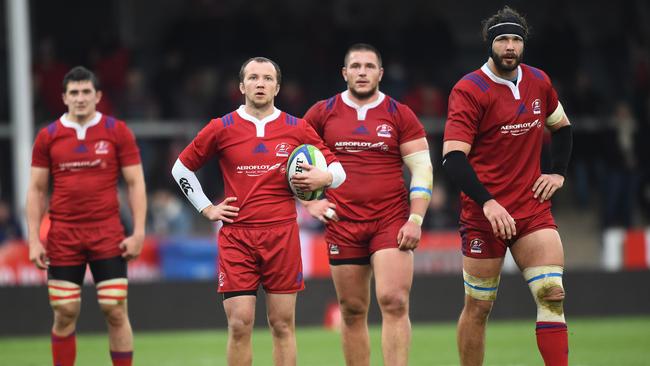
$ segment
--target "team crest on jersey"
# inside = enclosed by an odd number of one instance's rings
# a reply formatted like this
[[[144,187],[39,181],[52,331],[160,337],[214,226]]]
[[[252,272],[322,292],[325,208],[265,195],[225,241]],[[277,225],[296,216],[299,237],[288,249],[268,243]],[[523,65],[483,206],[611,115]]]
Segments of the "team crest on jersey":
[[[381,124],[376,128],[377,136],[386,138],[390,138],[391,137],[391,133],[393,129],[390,125],[386,124]]]
[[[275,155],[279,157],[288,157],[292,145],[291,145],[287,143],[283,142],[278,144],[277,144],[275,148]]]
[[[225,280],[225,273],[221,271],[220,272],[218,278],[218,283],[219,287],[223,287]]]
[[[479,254],[482,253],[482,245],[484,244],[483,240],[479,239],[480,238],[475,238],[470,241],[470,252],[475,254]]]
[[[329,254],[332,255],[338,255],[339,253],[339,248],[337,244],[329,244]]]
[[[541,101],[540,99],[536,99],[532,102],[532,106],[533,114],[537,115],[541,114]]]
[[[95,153],[99,155],[102,154],[108,154],[110,145],[107,141],[103,140],[99,140],[101,141],[96,142],[94,146],[95,148]]]

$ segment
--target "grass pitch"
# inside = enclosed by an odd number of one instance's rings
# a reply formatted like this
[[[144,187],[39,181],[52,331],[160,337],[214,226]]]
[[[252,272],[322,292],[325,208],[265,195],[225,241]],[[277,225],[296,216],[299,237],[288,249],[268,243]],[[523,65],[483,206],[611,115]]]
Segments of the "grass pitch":
[[[637,366],[650,364],[650,317],[611,317],[594,319],[569,319],[570,364],[574,366],[611,365]],[[226,365],[225,358],[226,334],[224,330],[207,331],[149,332],[136,331],[134,365],[147,366],[181,366]],[[534,332],[534,320],[522,321],[491,321],[488,327],[485,365],[505,366],[544,365],[537,350]],[[455,341],[455,324],[450,323],[414,324],[409,364],[418,366],[443,365],[459,365]],[[297,331],[298,347],[298,365],[313,366],[344,365],[338,333],[319,328],[299,327]],[[0,338],[0,365],[24,366],[51,365],[49,336]],[[82,334],[77,334],[77,365],[111,366],[106,334]],[[253,340],[254,352],[254,365],[272,365],[271,350],[271,338],[268,330],[260,328],[255,331]],[[371,328],[372,365],[382,365],[380,347],[381,342],[380,328],[375,326]]]

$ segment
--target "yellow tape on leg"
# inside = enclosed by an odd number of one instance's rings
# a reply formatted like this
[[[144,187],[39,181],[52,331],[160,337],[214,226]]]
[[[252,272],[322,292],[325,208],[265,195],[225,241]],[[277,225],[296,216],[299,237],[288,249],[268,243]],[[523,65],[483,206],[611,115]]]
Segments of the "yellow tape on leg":
[[[565,323],[565,319],[563,311],[564,288],[562,283],[563,267],[554,265],[549,266],[542,266],[532,267],[524,269],[523,274],[530,288],[537,307],[537,322],[558,322]],[[548,297],[554,294],[561,294],[561,300],[549,300]]]
[[[48,280],[48,291],[50,303],[53,306],[61,305],[81,301],[81,287],[75,283],[63,280]]]
[[[106,305],[116,305],[125,302],[127,297],[128,286],[128,282],[127,278],[118,278],[102,281],[97,284],[97,291],[98,303]]]
[[[469,275],[468,273],[463,270],[465,293],[473,298],[480,300],[493,301],[496,299],[500,276],[485,278],[481,278]]]

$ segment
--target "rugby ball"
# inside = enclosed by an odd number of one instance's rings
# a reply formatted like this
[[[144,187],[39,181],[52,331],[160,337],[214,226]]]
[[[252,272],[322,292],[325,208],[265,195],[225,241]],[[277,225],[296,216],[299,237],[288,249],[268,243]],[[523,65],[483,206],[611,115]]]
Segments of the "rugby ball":
[[[318,148],[309,144],[304,144],[295,148],[288,158],[286,173],[289,186],[294,195],[299,199],[307,201],[317,199],[323,194],[324,187],[314,191],[304,191],[294,186],[291,181],[291,177],[296,174],[302,173],[303,169],[298,165],[302,163],[306,163],[315,167],[323,171],[327,171],[327,164],[324,156]]]

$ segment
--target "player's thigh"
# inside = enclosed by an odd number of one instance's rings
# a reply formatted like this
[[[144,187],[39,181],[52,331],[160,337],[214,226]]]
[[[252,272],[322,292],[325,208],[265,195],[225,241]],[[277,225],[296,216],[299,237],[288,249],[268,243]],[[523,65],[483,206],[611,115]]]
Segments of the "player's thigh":
[[[81,297],[81,287],[83,283],[86,267],[86,263],[72,266],[56,266],[50,265],[48,269],[48,291],[50,304],[55,313],[71,317],[77,317],[80,311]]]
[[[530,233],[518,239],[511,247],[511,252],[516,263],[522,270],[530,267],[546,265],[553,265],[564,266],[564,253],[559,233],[554,228],[544,228]]]
[[[228,322],[229,326],[239,326],[252,327],[255,315],[256,295],[242,295],[227,298],[223,300],[224,309]]]
[[[384,249],[375,252],[371,258],[372,267],[375,278],[375,284],[377,296],[380,299],[386,296],[408,296],[412,285],[413,275],[413,250],[403,251],[396,248]]]
[[[330,265],[331,273],[339,301],[344,307],[351,307],[367,309],[370,301],[370,286],[372,270],[370,265],[352,264],[344,264],[340,265]]]
[[[90,261],[89,266],[93,275],[97,291],[98,302],[101,308],[104,313],[126,313],[126,302],[128,291],[127,264],[125,259],[119,256]]]
[[[475,277],[482,278],[486,278],[497,277],[500,275],[504,260],[504,257],[490,258],[475,258],[463,256],[463,270],[468,274]]]

